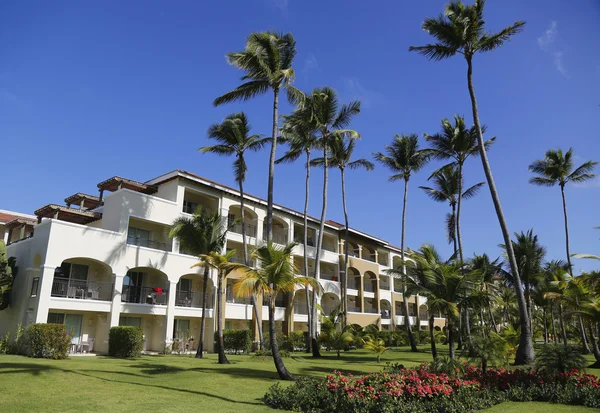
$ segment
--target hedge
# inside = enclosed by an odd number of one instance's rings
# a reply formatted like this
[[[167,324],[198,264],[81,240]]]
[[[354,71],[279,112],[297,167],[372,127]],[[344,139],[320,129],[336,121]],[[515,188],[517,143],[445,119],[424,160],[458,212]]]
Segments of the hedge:
[[[71,343],[71,338],[66,329],[66,326],[62,324],[51,324],[42,323],[38,324],[30,324],[27,328],[24,335],[22,349],[27,356],[36,358],[63,359],[67,358],[68,353]]]
[[[252,346],[252,335],[250,330],[239,330],[229,329],[223,331],[224,350],[226,352],[238,354],[239,353],[250,353]],[[216,331],[214,336],[215,344],[215,348],[217,347],[217,343],[218,337]]]
[[[143,333],[141,328],[130,326],[117,326],[111,328],[109,334],[109,355],[111,356],[123,358],[133,358],[140,357],[143,346]]]

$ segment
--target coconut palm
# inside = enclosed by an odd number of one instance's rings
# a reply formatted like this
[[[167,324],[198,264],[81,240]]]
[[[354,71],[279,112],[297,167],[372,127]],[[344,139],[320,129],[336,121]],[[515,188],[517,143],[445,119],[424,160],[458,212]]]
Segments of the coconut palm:
[[[381,355],[390,348],[385,345],[385,341],[383,339],[372,336],[368,336],[363,347],[363,348],[371,351],[376,354],[377,363],[380,363]]]
[[[507,249],[508,260],[514,277],[514,287],[519,308],[519,316],[521,327],[521,337],[515,360],[515,364],[528,364],[533,362],[535,357],[525,298],[522,288],[517,264],[510,241],[511,234],[502,210],[501,204],[485,149],[485,146],[472,77],[473,67],[472,65],[474,54],[491,51],[500,47],[512,37],[523,29],[524,22],[518,21],[496,33],[486,32],[484,16],[485,0],[476,0],[473,5],[465,5],[459,0],[450,2],[445,8],[444,14],[436,18],[427,18],[423,24],[423,29],[435,38],[435,43],[419,46],[411,46],[408,51],[416,51],[431,60],[437,61],[449,58],[458,54],[465,58],[467,65],[467,81],[471,102],[473,119],[476,132],[479,152],[487,182]]]
[[[574,169],[573,158],[573,151],[571,147],[565,154],[561,149],[553,150],[548,150],[545,154],[544,160],[537,160],[529,165],[529,170],[538,175],[531,178],[529,182],[535,185],[550,187],[558,185],[561,191],[564,218],[566,251],[567,259],[571,274],[573,269],[571,261],[567,208],[565,192],[565,187],[569,182],[577,183],[581,183],[594,178],[595,174],[592,173],[598,162],[588,161]]]
[[[289,144],[289,149],[281,158],[276,161],[276,164],[296,161],[302,154],[306,154],[306,160],[305,199],[303,216],[304,232],[303,242],[304,250],[304,277],[310,276],[309,271],[308,254],[305,252],[308,251],[308,215],[310,174],[311,166],[311,155],[313,150],[318,149],[319,145],[319,138],[315,132],[314,125],[310,120],[302,122],[302,118],[295,121],[287,122],[287,116],[283,116],[284,120],[282,131],[282,142]],[[305,291],[308,319],[309,336],[312,337],[312,315],[310,293],[308,286]]]
[[[240,270],[245,274],[234,286],[235,296],[248,297],[254,294],[262,295],[267,299],[268,305],[270,343],[275,366],[280,378],[284,380],[293,380],[293,377],[286,368],[281,357],[276,336],[275,311],[275,301],[278,293],[293,293],[298,286],[310,285],[316,292],[320,287],[318,281],[311,277],[296,277],[297,269],[293,263],[292,252],[296,244],[292,243],[282,248],[275,246],[270,242],[255,251],[252,256],[258,260],[259,265],[255,268],[240,264],[230,264],[229,268]]]
[[[295,76],[292,66],[293,60],[296,54],[296,43],[291,33],[283,34],[272,32],[259,32],[248,35],[244,50],[240,52],[229,52],[226,57],[229,64],[242,70],[246,73],[241,79],[244,83],[233,90],[215,99],[213,103],[215,106],[236,101],[245,101],[266,93],[270,90],[273,94],[272,127],[272,140],[269,164],[266,230],[267,228],[267,241],[272,240],[273,190],[274,172],[278,127],[278,116],[279,94],[282,88],[286,90],[288,99],[292,103],[302,102],[303,94],[291,85]]]
[[[251,151],[255,152],[261,150],[270,140],[270,138],[263,138],[257,134],[250,135],[251,127],[245,114],[241,112],[228,115],[222,123],[211,125],[208,130],[208,137],[215,140],[219,143],[213,146],[205,146],[198,149],[204,153],[213,153],[222,156],[235,156],[235,160],[233,164],[235,180],[238,184],[240,195],[241,230],[243,246],[244,260],[245,264],[248,264],[248,251],[246,233],[245,210],[245,198],[243,186],[246,177],[247,169],[245,158],[246,151]],[[252,303],[259,336],[260,349],[263,345],[263,341],[262,328],[258,311],[257,301],[257,297],[252,297]]]
[[[401,228],[401,246],[402,278],[406,277],[405,243],[406,221],[406,211],[408,191],[408,185],[412,174],[417,172],[425,166],[428,161],[428,156],[426,151],[419,149],[418,135],[414,134],[409,135],[395,135],[391,145],[386,145],[385,149],[385,153],[378,152],[373,154],[374,158],[394,173],[389,179],[391,181],[404,180],[404,189]],[[405,284],[403,286],[403,304],[406,322],[405,323],[408,336],[411,347],[411,351],[418,352],[416,341],[411,328]]]
[[[338,135],[330,140],[329,145],[329,158],[327,161],[328,166],[332,168],[339,168],[341,176],[341,183],[342,199],[345,222],[344,266],[345,266],[341,284],[342,290],[342,297],[343,327],[347,327],[347,274],[349,266],[349,222],[346,201],[345,178],[345,172],[347,168],[353,170],[362,168],[370,171],[374,169],[374,164],[364,158],[352,161],[352,156],[356,142],[353,138],[348,139],[343,135]],[[314,159],[313,164],[323,166],[325,162],[324,157]]]
[[[344,136],[351,140],[359,137],[358,132],[347,128],[350,124],[354,116],[360,113],[360,101],[353,101],[347,104],[340,105],[337,93],[328,87],[314,89],[305,99],[303,105],[286,118],[286,122],[289,126],[302,125],[310,125],[309,128],[314,130],[319,139],[323,155],[323,194],[319,234],[318,232],[315,260],[315,278],[320,279],[320,263],[323,237],[326,215],[328,187],[328,157],[331,142],[338,137]],[[314,357],[320,356],[316,335],[317,328],[316,305],[316,294],[312,296],[312,314],[311,345]],[[341,280],[347,279],[345,273]]]
[[[217,273],[217,295],[216,299],[217,309],[217,338],[218,364],[230,364],[225,354],[223,338],[223,307],[222,303],[223,289],[223,282],[231,271],[235,268],[231,266],[230,260],[236,255],[236,250],[232,250],[221,256],[219,253],[213,251],[207,254],[203,254],[199,255],[200,261],[192,267],[196,267],[213,268]]]
[[[180,243],[180,251],[197,257],[215,252],[220,252],[225,244],[226,238],[227,228],[223,226],[223,220],[221,216],[218,212],[211,212],[200,207],[194,213],[192,217],[180,217],[174,221],[169,236],[178,238]],[[208,292],[209,266],[205,266],[204,269],[202,301],[202,315],[199,342],[196,354],[196,358],[203,358],[204,342],[206,319],[206,304]]]
[[[328,351],[331,349],[336,350],[338,359],[341,356],[340,352],[349,346],[354,340],[354,336],[352,332],[352,326],[341,327],[340,322],[343,318],[343,312],[338,309],[334,309],[328,316],[322,315],[321,320],[321,329],[320,340],[325,344]]]

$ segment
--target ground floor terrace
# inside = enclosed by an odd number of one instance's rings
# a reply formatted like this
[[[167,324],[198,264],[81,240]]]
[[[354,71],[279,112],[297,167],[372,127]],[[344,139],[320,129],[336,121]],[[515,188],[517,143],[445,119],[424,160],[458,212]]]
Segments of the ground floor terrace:
[[[195,359],[191,356],[147,356],[134,360],[126,360],[104,357],[72,357],[66,360],[55,361],[14,356],[0,355],[0,374],[2,378],[3,400],[0,411],[13,413],[47,411],[76,412],[104,412],[108,411],[131,412],[149,411],[156,412],[190,411],[267,413],[276,411],[264,405],[261,399],[269,387],[278,382],[272,359],[229,355],[230,365],[216,364],[216,355],[211,354],[202,359]],[[383,354],[381,363],[377,364],[372,353],[364,350],[345,352],[338,359],[334,352],[324,352],[319,360],[298,352],[294,358],[285,358],[286,367],[295,375],[302,376],[324,377],[336,370],[356,375],[381,370],[386,362],[398,362],[410,367],[432,359],[427,346],[422,346],[419,353],[410,353],[406,347],[395,348]],[[591,413],[597,410],[573,406],[557,405],[542,403],[505,403],[484,412],[492,413]],[[588,369],[589,373],[600,375],[600,369]]]

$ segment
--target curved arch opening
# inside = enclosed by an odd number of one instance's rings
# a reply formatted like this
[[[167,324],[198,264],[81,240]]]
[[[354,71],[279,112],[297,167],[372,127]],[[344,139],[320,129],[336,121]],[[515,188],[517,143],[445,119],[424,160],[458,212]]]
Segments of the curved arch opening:
[[[55,268],[53,282],[50,296],[78,299],[108,301],[112,301],[113,283],[112,268],[107,264],[92,258],[82,257],[77,257],[64,260],[61,265]]]
[[[123,279],[122,302],[139,304],[162,305],[166,305],[168,298],[168,278],[166,274],[159,270],[149,267],[136,267],[129,270]]]
[[[229,206],[228,215],[228,224],[230,228],[230,231],[240,234],[242,233],[241,210],[241,206],[238,204]],[[258,217],[256,213],[251,209],[245,205],[244,210],[244,214],[245,228],[246,236],[251,237],[256,237],[257,233],[257,227]]]

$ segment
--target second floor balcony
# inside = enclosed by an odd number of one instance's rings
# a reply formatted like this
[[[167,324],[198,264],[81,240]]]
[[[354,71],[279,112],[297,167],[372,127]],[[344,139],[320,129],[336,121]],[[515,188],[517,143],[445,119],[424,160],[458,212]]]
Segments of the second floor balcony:
[[[175,306],[179,307],[198,308],[202,308],[203,296],[203,291],[177,291],[175,299],[176,299]],[[214,301],[214,294],[210,293],[207,293],[206,298],[205,309],[212,309]]]
[[[157,305],[167,305],[168,301],[168,290],[157,287],[141,287],[129,285],[124,285],[121,300],[125,303],[127,303]]]
[[[103,282],[62,278],[55,277],[53,281],[51,292],[51,297],[69,298],[87,300],[110,301],[112,300],[113,282]]]
[[[147,239],[129,235],[127,238],[127,244],[132,245],[155,249],[168,252],[172,252],[172,244],[170,241],[169,243]]]

